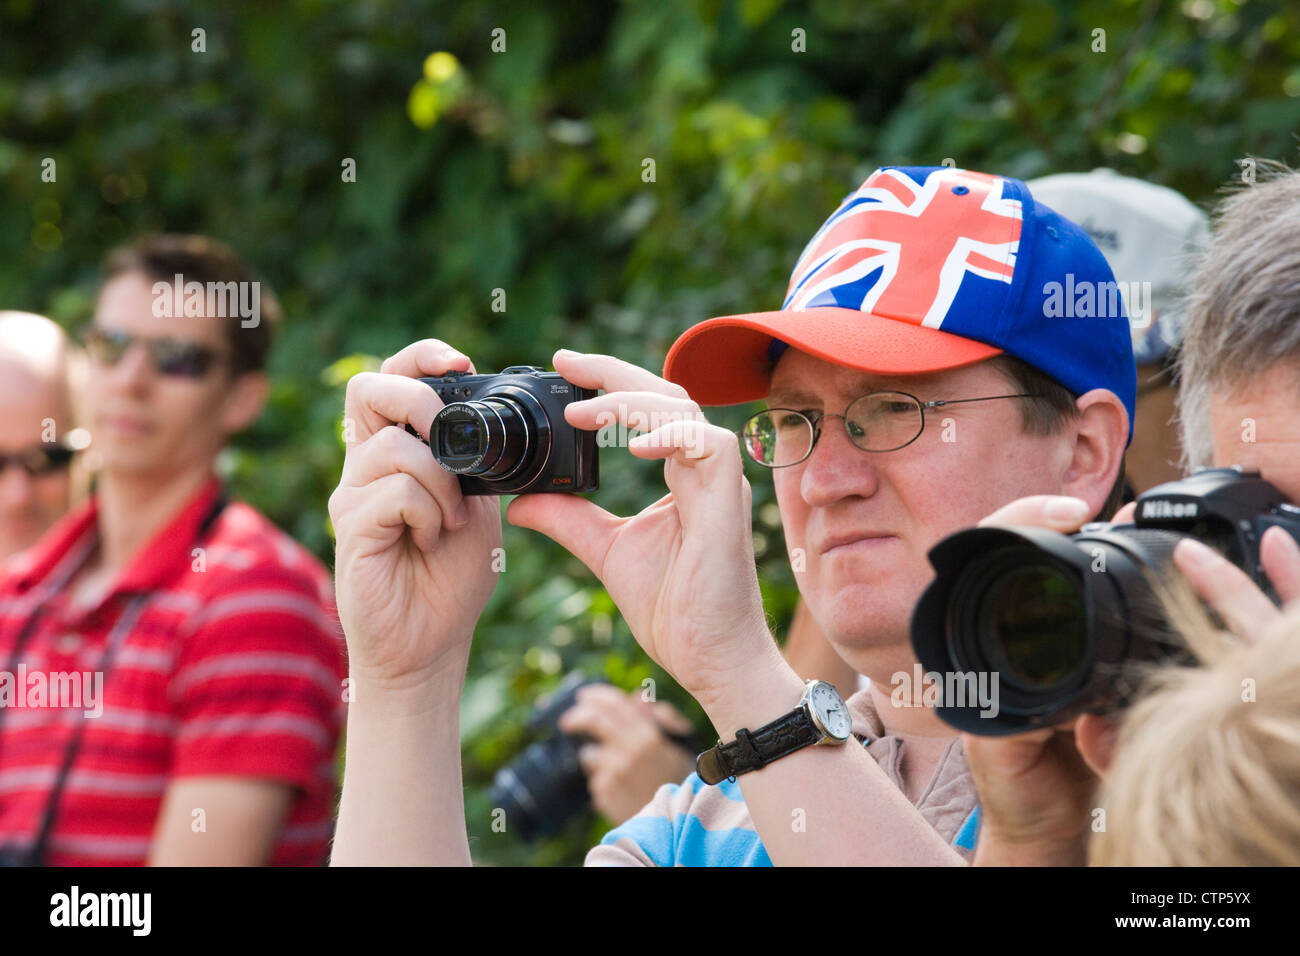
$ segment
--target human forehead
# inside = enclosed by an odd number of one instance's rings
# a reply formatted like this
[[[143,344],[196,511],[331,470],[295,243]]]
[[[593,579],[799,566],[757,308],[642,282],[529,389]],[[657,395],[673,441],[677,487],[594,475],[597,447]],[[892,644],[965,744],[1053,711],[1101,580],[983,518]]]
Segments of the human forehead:
[[[1002,382],[1000,374],[986,362],[938,372],[913,375],[886,375],[865,372],[823,360],[790,348],[780,359],[772,376],[767,401],[770,406],[820,402],[833,398],[853,398],[871,391],[890,390],[903,391],[925,399],[967,397],[948,393],[979,383]]]
[[[5,414],[0,417],[0,449],[24,449],[39,443],[52,419],[60,432],[68,427],[71,412],[66,388],[50,376],[32,374],[29,370],[17,368],[0,359],[0,408],[4,408]]]
[[[177,313],[173,282],[154,280],[140,272],[128,272],[111,278],[103,287],[96,304],[95,323],[101,328],[127,332],[147,338],[171,338],[220,346],[224,343],[228,318],[187,315]],[[171,308],[154,308],[160,295],[167,299],[162,304]]]

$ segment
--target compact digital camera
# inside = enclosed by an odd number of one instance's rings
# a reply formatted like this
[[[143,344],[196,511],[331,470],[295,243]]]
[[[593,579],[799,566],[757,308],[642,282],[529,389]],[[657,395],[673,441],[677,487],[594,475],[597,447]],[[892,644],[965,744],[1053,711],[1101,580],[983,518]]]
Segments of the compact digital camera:
[[[598,488],[598,464],[596,432],[573,428],[564,418],[564,408],[571,403],[595,397],[598,392],[573,385],[556,372],[547,372],[536,366],[512,366],[495,375],[451,371],[442,376],[419,379],[437,392],[445,404],[432,422],[429,432],[429,445],[436,460],[444,469],[458,475],[463,495],[495,495],[546,492],[591,492]]]

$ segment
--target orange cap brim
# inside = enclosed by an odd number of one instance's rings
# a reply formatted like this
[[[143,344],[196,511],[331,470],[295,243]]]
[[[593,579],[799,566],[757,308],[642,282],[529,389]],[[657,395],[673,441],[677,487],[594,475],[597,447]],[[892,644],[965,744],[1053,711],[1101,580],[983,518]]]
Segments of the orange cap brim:
[[[761,399],[767,395],[773,364],[768,355],[772,339],[778,339],[801,351],[834,364],[880,375],[925,374],[964,366],[1002,354],[1004,350],[940,330],[840,307],[820,307],[799,311],[774,311],[719,317],[702,322],[685,331],[672,346],[665,361],[664,377],[686,388],[692,399],[703,406],[729,405]]]

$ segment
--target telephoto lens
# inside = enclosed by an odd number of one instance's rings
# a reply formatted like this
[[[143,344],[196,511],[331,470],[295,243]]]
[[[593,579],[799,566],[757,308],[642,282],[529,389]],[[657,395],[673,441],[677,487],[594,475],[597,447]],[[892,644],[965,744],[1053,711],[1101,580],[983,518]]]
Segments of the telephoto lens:
[[[556,833],[571,819],[588,808],[591,800],[585,776],[576,756],[584,739],[558,731],[558,718],[575,703],[578,689],[602,681],[586,679],[579,671],[568,675],[552,693],[543,699],[529,720],[527,730],[532,734],[542,736],[527,747],[520,756],[497,772],[489,798],[493,806],[505,810],[506,825],[527,842]]]
[[[939,717],[959,730],[984,735],[1002,735],[1061,724],[1084,712],[1105,713],[1129,704],[1153,664],[1192,663],[1191,655],[1165,615],[1162,599],[1178,541],[1195,538],[1220,552],[1271,595],[1271,589],[1259,561],[1258,540],[1269,525],[1280,525],[1300,542],[1300,511],[1257,474],[1217,467],[1152,489],[1138,498],[1135,524],[1089,524],[1072,536],[1032,527],[968,529],[940,541],[929,554],[937,575],[918,603],[912,619],[912,640],[924,681],[933,688]]]
[[[578,760],[578,750],[589,738],[560,732],[557,721],[575,702],[580,689],[588,685],[609,683],[600,679],[589,679],[580,672],[573,672],[565,677],[553,692],[541,699],[526,728],[530,735],[538,737],[514,760],[497,771],[489,797],[492,807],[504,809],[507,828],[527,842],[557,833],[570,821],[590,808],[591,798],[585,775]],[[693,754],[703,749],[694,732],[677,733],[664,730],[666,739]]]

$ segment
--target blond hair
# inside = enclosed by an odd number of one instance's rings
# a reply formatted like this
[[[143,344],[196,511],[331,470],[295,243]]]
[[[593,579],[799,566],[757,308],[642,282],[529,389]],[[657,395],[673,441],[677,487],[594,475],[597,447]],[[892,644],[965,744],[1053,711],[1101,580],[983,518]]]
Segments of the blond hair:
[[[1093,865],[1198,866],[1300,865],[1300,605],[1291,608],[1263,634],[1246,641],[1220,631],[1186,590],[1165,594],[1169,615],[1201,662],[1201,667],[1166,667],[1152,676],[1149,692],[1125,714],[1114,760],[1101,791],[1106,827],[1090,841],[1089,862]]]

